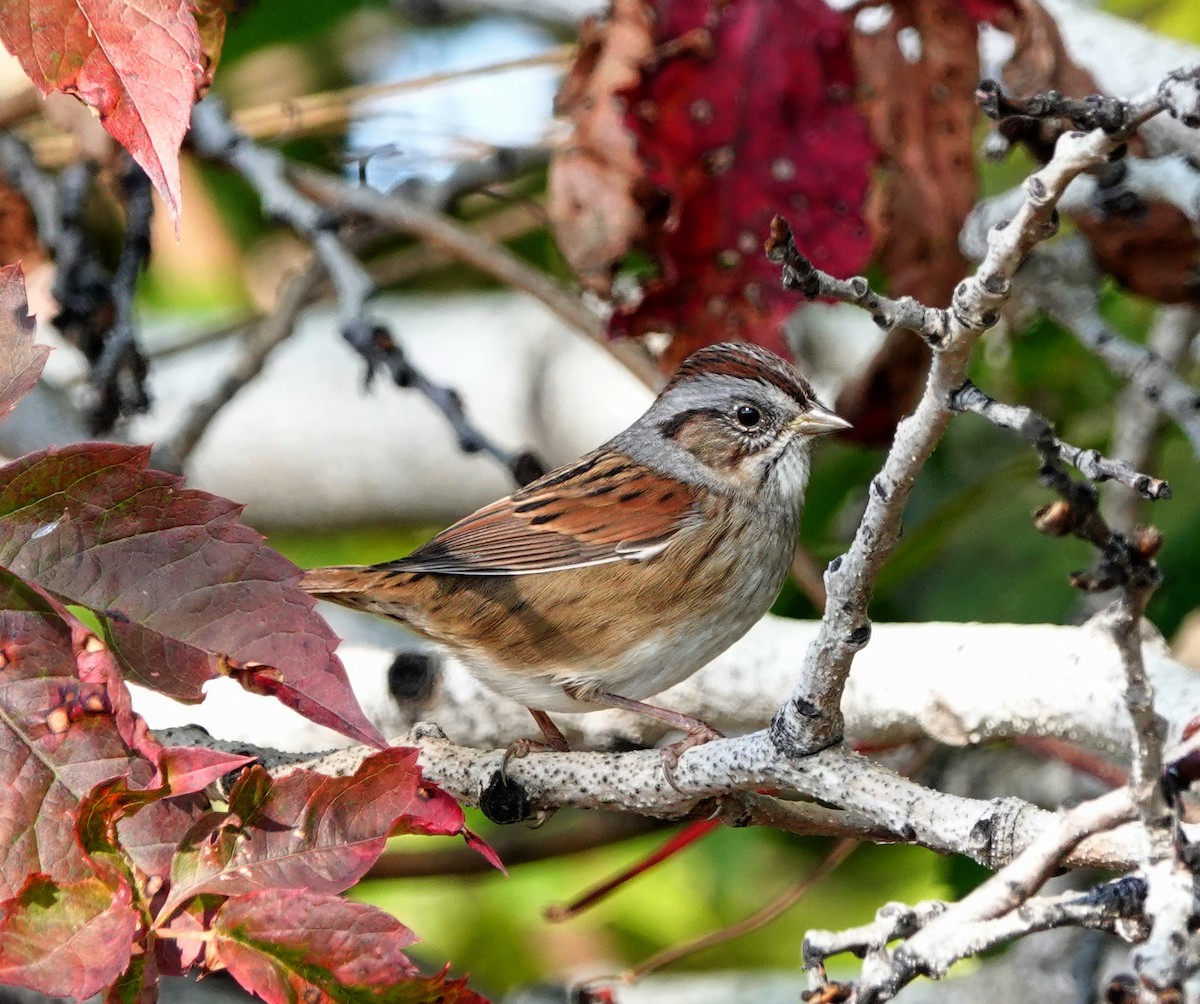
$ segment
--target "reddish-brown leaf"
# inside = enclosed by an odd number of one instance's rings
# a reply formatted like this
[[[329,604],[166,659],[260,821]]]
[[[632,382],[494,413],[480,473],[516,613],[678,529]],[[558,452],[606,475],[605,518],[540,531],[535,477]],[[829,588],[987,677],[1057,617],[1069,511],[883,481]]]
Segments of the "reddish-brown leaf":
[[[34,321],[29,315],[25,293],[23,272],[19,263],[0,267],[0,420],[10,413],[20,399],[36,384],[50,349],[33,343]]]
[[[642,68],[651,56],[652,11],[643,0],[615,0],[608,18],[588,17],[582,26],[579,53],[555,100],[555,112],[572,120],[573,137],[554,152],[549,169],[547,209],[559,247],[583,284],[603,295],[609,295],[614,268],[644,231],[644,212],[634,194],[644,174],[633,135],[624,124],[624,104],[618,94],[637,83]]]
[[[416,750],[395,747],[366,758],[352,777],[332,777],[311,771],[297,771],[273,782],[263,769],[253,766],[244,772],[230,793],[229,810],[237,824],[194,836],[175,859],[168,910],[201,893],[235,894],[274,887],[301,887],[320,892],[337,893],[357,882],[378,859],[390,834],[408,832],[450,835],[465,832],[461,809],[444,793],[421,780]]]
[[[197,795],[209,784],[251,762],[253,758],[200,748],[169,747],[163,750],[159,757],[157,774],[145,789],[131,789],[126,778],[117,778],[97,786],[80,804],[75,828],[81,848],[93,858],[106,853],[119,858],[116,866],[124,870],[126,858],[146,876],[155,876],[164,881],[169,877],[175,854],[183,838],[209,808],[208,800]]]
[[[0,39],[17,58],[35,86],[45,94],[57,89],[74,95],[97,111],[106,130],[132,154],[162,194],[174,219],[178,221],[181,194],[178,155],[198,86],[205,80],[200,38],[191,0],[37,0],[7,0],[0,22]]]
[[[246,683],[269,677],[274,695],[298,712],[357,740],[382,746],[383,740],[358,707],[335,649],[338,639],[315,611],[315,601],[297,586],[302,571],[264,545],[262,536],[239,522],[239,505],[183,486],[179,478],[146,468],[148,450],[120,445],[88,443],[33,454],[0,468],[0,563],[58,596],[95,610],[105,628],[106,638],[129,678],[184,701],[199,701],[203,682],[225,671]]]
[[[1018,0],[957,0],[958,5],[965,14],[972,20],[976,22],[985,22],[1004,29],[1011,28],[1013,16],[1018,13]]]
[[[81,681],[71,629],[45,597],[0,568],[0,781],[7,795],[0,803],[0,898],[12,897],[31,873],[42,872],[64,882],[89,878],[92,872],[76,844],[74,821],[79,802],[100,782],[129,775],[135,785],[145,784],[154,774],[153,763],[129,749],[113,712],[114,693],[124,689],[119,681]]]
[[[761,251],[773,215],[783,212],[794,219],[797,243],[818,266],[843,276],[860,270],[870,252],[872,242],[862,215],[874,150],[864,121],[852,102],[854,81],[844,19],[819,0],[740,0],[728,4],[707,0],[663,0],[653,30],[655,60],[625,97],[628,103],[627,125],[634,133],[650,190],[647,249],[659,261],[662,274],[635,309],[614,316],[611,333],[630,336],[657,330],[675,335],[662,363],[670,369],[698,346],[735,337],[783,349],[781,324],[796,302]]]
[[[1094,211],[1075,213],[1074,220],[1092,247],[1100,266],[1135,294],[1165,303],[1196,303],[1200,298],[1200,242],[1192,225],[1176,207],[1160,202],[1128,212],[1103,213],[1098,205]],[[1005,87],[1023,95],[1054,90],[1076,98],[1101,92],[1092,74],[1071,59],[1053,17],[1035,0],[1020,0],[1021,16],[1014,31],[1015,53],[1004,69]],[[1052,155],[1054,142],[1063,127],[1056,119],[1034,120],[1011,118],[1000,125],[1000,130],[1010,141],[1023,143],[1044,163]],[[1145,145],[1137,134],[1130,141],[1131,153],[1145,155]]]
[[[945,306],[968,266],[958,247],[958,234],[976,199],[974,129],[980,117],[973,94],[979,75],[977,15],[1002,16],[1010,5],[989,2],[972,5],[959,0],[900,0],[892,5],[887,23],[870,32],[855,31],[851,41],[862,106],[881,157],[871,197],[871,222],[877,243],[876,263],[884,270],[892,295],[911,295],[926,303]],[[909,411],[923,385],[930,354],[923,342],[909,331],[894,331],[866,368],[842,388],[834,407],[854,425],[850,438],[877,446],[890,443],[897,420]],[[900,41],[902,31],[920,40],[919,52],[903,52]]]
[[[96,878],[60,884],[41,874],[32,875],[18,893],[0,906],[0,984],[27,988],[52,996],[82,1000],[116,982],[130,961],[132,940],[140,922],[131,904],[130,888],[122,882],[114,888]]]
[[[231,898],[218,910],[213,927],[215,936],[208,953],[208,965],[223,965],[244,988],[272,1004],[378,1001],[383,1004],[484,1004],[486,1000],[465,986],[465,980],[448,980],[445,973],[430,977],[420,975],[402,950],[416,941],[414,934],[392,917],[371,906],[320,893],[294,889],[248,893]]]
[[[0,263],[21,263],[25,269],[38,265],[46,260],[46,253],[37,230],[37,221],[28,198],[10,179],[0,178]]]

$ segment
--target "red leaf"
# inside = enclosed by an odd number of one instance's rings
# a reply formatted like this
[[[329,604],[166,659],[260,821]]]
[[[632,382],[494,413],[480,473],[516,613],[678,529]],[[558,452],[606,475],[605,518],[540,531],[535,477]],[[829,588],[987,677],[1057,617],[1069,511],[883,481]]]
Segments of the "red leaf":
[[[167,880],[176,851],[183,838],[209,806],[208,800],[197,796],[208,784],[251,762],[253,758],[200,748],[169,747],[159,756],[159,770],[146,789],[130,789],[124,777],[105,783],[93,790],[80,806],[76,827],[81,846],[91,857],[105,850],[120,854],[119,867],[124,868],[124,858],[130,861],[145,875]]]
[[[870,255],[871,241],[862,213],[875,152],[864,121],[852,102],[854,81],[845,20],[819,0],[739,0],[722,4],[704,0],[662,0],[652,32],[658,58],[627,93],[627,126],[635,133],[648,184],[658,191],[659,215],[651,218],[647,249],[660,260],[662,275],[635,309],[614,316],[610,329],[614,335],[637,335],[656,330],[675,333],[662,364],[671,370],[696,347],[736,337],[783,350],[781,322],[796,305],[795,295],[781,289],[777,270],[761,252],[772,216],[781,212],[796,219],[796,241],[818,266],[841,276],[858,272]]]
[[[410,805],[409,811],[393,825],[392,834],[456,835],[461,834],[468,845],[498,870],[506,872],[503,863],[494,849],[465,825],[465,816],[461,807],[448,792],[429,784],[421,784],[417,790],[417,795]]]
[[[42,872],[64,881],[88,878],[91,872],[75,840],[74,817],[79,802],[100,782],[129,775],[135,784],[144,784],[154,773],[153,764],[129,749],[112,712],[112,690],[102,683],[81,681],[76,674],[77,664],[70,629],[46,599],[0,568],[0,726],[0,784],[7,793],[0,805],[0,898],[11,897],[31,873]]]
[[[112,444],[80,444],[34,454],[0,468],[0,562],[48,591],[96,611],[123,669],[132,679],[184,701],[200,701],[202,683],[232,665],[277,667],[272,693],[295,710],[358,741],[383,746],[383,740],[358,707],[335,649],[337,638],[314,610],[315,601],[297,586],[302,571],[264,545],[262,536],[239,522],[239,505],[180,485],[182,479],[146,468],[148,450]]]
[[[0,38],[43,95],[57,89],[74,95],[97,111],[106,130],[131,153],[155,184],[167,204],[173,219],[178,222],[181,195],[178,157],[199,83],[204,80],[200,39],[190,0],[141,0],[136,4],[121,0],[7,0],[0,22]]]
[[[179,802],[179,797],[196,793],[223,776],[252,762],[254,758],[201,748],[172,747],[162,750],[158,771],[146,788],[131,788],[126,777],[115,778],[97,785],[81,802],[76,819],[76,830],[82,850],[90,855],[98,851],[116,851],[122,844],[118,837],[118,823],[164,800]],[[200,812],[188,812],[189,820],[185,827],[176,826],[178,834],[174,841],[174,846],[197,819]],[[187,807],[192,808],[199,804],[188,800]],[[168,868],[159,872],[165,879]]]
[[[415,941],[414,934],[392,917],[371,906],[313,892],[294,890],[267,890],[237,896],[226,902],[216,914],[209,964],[222,964],[243,987],[271,1004],[378,1001],[382,1004],[486,1004],[485,999],[465,986],[465,980],[447,980],[444,973],[431,977],[420,976],[402,950]]]
[[[28,312],[22,269],[19,264],[0,266],[0,420],[10,413],[20,399],[36,384],[50,350],[47,346],[36,345],[33,340],[34,323]]]
[[[224,776],[253,762],[255,757],[223,752],[219,750],[200,747],[169,747],[164,749],[159,758],[160,777],[156,778],[156,783],[164,783],[171,795],[182,795],[201,791]]]
[[[125,815],[117,820],[117,833],[120,845],[125,855],[143,875],[165,880],[169,875],[174,857],[185,835],[210,807],[209,800],[201,794],[175,796],[151,802],[131,815]]]
[[[462,812],[448,796],[421,780],[416,750],[396,747],[366,758],[352,777],[333,777],[302,769],[275,781],[259,766],[245,770],[230,794],[229,811],[240,825],[223,828],[194,840],[178,854],[172,872],[172,890],[166,912],[203,892],[230,895],[274,887],[303,887],[317,892],[338,893],[358,881],[377,860],[392,832],[416,832],[448,835],[464,832]]]
[[[82,1000],[110,986],[124,972],[130,960],[132,940],[140,922],[130,902],[130,890],[123,882],[115,889],[96,878],[60,885],[44,875],[32,875],[17,895],[0,906],[0,984],[28,988],[48,995]]]
[[[1011,24],[1012,19],[1018,17],[1022,13],[1016,0],[959,0],[959,5],[967,16],[977,22],[986,22],[1003,29],[1008,28]]]

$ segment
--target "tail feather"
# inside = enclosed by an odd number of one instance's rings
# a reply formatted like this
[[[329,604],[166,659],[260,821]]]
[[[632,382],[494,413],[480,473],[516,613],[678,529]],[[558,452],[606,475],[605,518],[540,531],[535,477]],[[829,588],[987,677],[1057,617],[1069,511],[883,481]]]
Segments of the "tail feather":
[[[370,566],[331,566],[305,570],[300,583],[301,588],[317,599],[330,601],[348,607],[404,620],[404,605],[400,587],[407,576],[399,576],[393,571]]]
[[[300,583],[300,587],[317,598],[338,601],[340,597],[362,591],[362,575],[367,566],[332,566],[305,570]]]

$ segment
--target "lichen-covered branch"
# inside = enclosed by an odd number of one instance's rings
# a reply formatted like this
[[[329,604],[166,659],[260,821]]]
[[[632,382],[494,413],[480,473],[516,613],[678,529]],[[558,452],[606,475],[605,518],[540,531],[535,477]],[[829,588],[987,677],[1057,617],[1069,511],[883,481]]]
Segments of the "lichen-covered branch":
[[[884,466],[872,482],[867,507],[849,551],[832,563],[827,573],[828,603],[819,638],[809,647],[793,697],[775,716],[771,733],[774,740],[792,755],[804,755],[838,740],[842,732],[840,701],[854,654],[869,642],[871,624],[866,610],[876,578],[899,538],[901,516],[917,475],[950,421],[949,394],[964,383],[971,350],[983,331],[995,324],[1010,293],[1012,277],[1034,246],[1058,230],[1057,200],[1076,175],[1102,161],[1123,143],[1123,133],[1110,134],[1098,129],[1090,133],[1066,133],[1059,139],[1053,159],[1024,182],[1024,200],[1011,221],[1002,221],[989,231],[986,254],[975,275],[957,285],[949,310],[905,308],[903,323],[922,335],[935,351],[928,382],[914,412],[900,423]],[[768,256],[794,271],[799,254],[791,246],[790,230],[780,225],[768,244]],[[844,292],[859,299],[870,293],[865,280],[851,280]],[[808,289],[836,288],[836,280],[818,275],[816,287],[807,279]],[[1141,121],[1141,111],[1131,115],[1131,121]]]

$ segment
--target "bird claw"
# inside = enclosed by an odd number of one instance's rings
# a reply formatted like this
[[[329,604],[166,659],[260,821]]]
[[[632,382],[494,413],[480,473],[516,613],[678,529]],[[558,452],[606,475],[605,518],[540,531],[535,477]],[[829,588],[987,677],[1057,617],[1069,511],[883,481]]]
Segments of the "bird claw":
[[[682,755],[686,750],[724,737],[722,733],[703,722],[697,722],[696,727],[689,729],[685,738],[661,748],[660,752],[665,779],[671,787],[681,794],[686,796],[694,793],[686,791],[677,783],[674,772]]]
[[[516,740],[509,745],[502,758],[499,769],[502,780],[508,784],[508,767],[511,760],[524,758],[532,752],[569,752],[569,747],[564,743],[557,743],[526,738]]]

